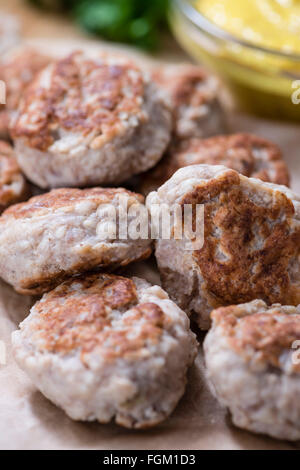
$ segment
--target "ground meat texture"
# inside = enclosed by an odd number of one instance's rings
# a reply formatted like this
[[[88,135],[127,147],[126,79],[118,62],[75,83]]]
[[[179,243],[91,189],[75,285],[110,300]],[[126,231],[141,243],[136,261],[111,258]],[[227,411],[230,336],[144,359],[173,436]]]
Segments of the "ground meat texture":
[[[237,426],[254,432],[266,434],[279,439],[290,440],[300,440],[300,411],[298,403],[300,380],[300,372],[299,361],[296,351],[298,347],[296,342],[300,341],[300,307],[277,305],[269,306],[261,300],[255,300],[249,303],[220,308],[212,312],[212,326],[204,341],[205,360],[207,368],[207,376],[212,386],[212,390],[220,402],[229,409],[233,422]]]
[[[244,177],[235,171],[221,166],[193,165],[179,170],[162,186],[155,192],[150,193],[147,199],[147,205],[150,211],[152,204],[166,204],[172,213],[176,204],[183,208],[186,204],[194,207],[198,204],[204,206],[204,243],[202,248],[186,249],[186,240],[176,239],[173,234],[170,239],[159,238],[156,243],[156,257],[163,285],[172,298],[185,310],[193,315],[201,328],[206,329],[210,326],[209,312],[216,307],[247,302],[260,297],[269,304],[279,303],[297,306],[300,301],[300,272],[299,267],[300,245],[300,199],[286,187],[263,182],[257,179]]]
[[[12,122],[11,131],[15,144],[17,156],[20,166],[31,181],[41,187],[84,186],[117,184],[155,165],[163,154],[170,140],[171,122],[171,113],[162,94],[157,88],[136,65],[123,56],[103,55],[92,59],[80,52],[76,52],[51,64],[40,73],[24,94],[17,113]]]
[[[114,420],[117,424],[130,428],[146,428],[157,424],[169,416],[184,393],[187,369],[192,363],[198,349],[195,335],[190,331],[188,317],[168,297],[160,287],[151,285],[139,278],[127,278],[105,274],[90,274],[67,281],[41,298],[33,307],[29,316],[13,335],[13,350],[17,362],[43,394],[60,407],[74,420],[98,421],[104,423]]]

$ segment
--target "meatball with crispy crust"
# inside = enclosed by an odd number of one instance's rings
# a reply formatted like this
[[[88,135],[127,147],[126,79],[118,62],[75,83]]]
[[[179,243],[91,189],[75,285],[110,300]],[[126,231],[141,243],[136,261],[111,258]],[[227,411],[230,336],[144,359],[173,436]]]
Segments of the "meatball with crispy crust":
[[[15,332],[12,336],[14,355],[18,364],[29,376],[40,391],[53,402],[64,410],[72,419],[105,422],[113,420],[118,424],[130,428],[147,428],[161,422],[171,414],[184,392],[187,370],[195,358],[197,347],[195,336],[190,330],[188,317],[168,297],[160,287],[151,285],[139,278],[128,278],[104,274],[95,274],[78,277],[67,281],[42,297],[33,307],[29,316],[20,326],[20,330]]]
[[[29,189],[24,177],[22,174],[15,158],[13,148],[7,143],[3,141],[0,141],[0,213],[10,205],[24,200],[29,194]]]
[[[238,427],[259,433],[267,434],[278,439],[291,440],[300,440],[300,409],[299,405],[300,373],[299,356],[298,352],[300,336],[300,304],[298,307],[275,304],[269,307],[262,300],[256,300],[250,303],[220,308],[212,312],[212,327],[205,338],[204,346],[207,375],[216,396],[221,403],[228,408],[232,416],[233,422]]]
[[[0,107],[0,136],[4,138],[9,138],[9,129],[10,117],[13,111],[17,110],[22,95],[39,71],[49,64],[52,59],[34,48],[26,46],[15,48],[8,52],[0,58],[0,78],[6,85],[6,104],[1,106]]]
[[[209,74],[206,70],[201,67],[189,64],[174,64],[156,67],[152,74],[153,79],[168,95],[173,113],[174,126],[173,131],[176,140],[200,137],[202,138],[222,133],[226,131],[225,118],[219,99],[219,89],[220,85],[216,78]]]
[[[84,190],[65,188],[55,190],[32,198],[27,202],[15,205],[5,211],[0,218],[0,276],[20,293],[27,294],[40,294],[59,284],[63,279],[71,275],[98,268],[116,268],[147,257],[151,254],[151,240],[135,234],[131,236],[130,229],[136,221],[147,215],[142,196],[119,188],[94,188]]]
[[[147,170],[156,164],[164,152],[170,140],[171,122],[171,114],[163,95],[157,88],[135,64],[121,56],[101,55],[97,58],[90,58],[82,53],[76,52],[51,64],[39,74],[24,94],[17,113],[12,123],[11,131],[15,144],[18,161],[23,171],[32,182],[43,188],[51,187],[104,185],[120,183],[134,175]]]
[[[141,192],[147,195],[150,191],[155,190],[171,177],[179,168],[197,164],[222,165],[235,170],[245,176],[257,178],[267,182],[289,186],[290,182],[289,171],[278,146],[266,139],[250,134],[244,133],[212,137],[205,139],[192,139],[180,142],[170,147],[167,153],[155,168],[146,173],[141,181]]]
[[[207,329],[210,323],[209,316],[211,310],[217,307],[246,302],[260,298],[269,304],[276,303],[295,305],[300,304],[300,198],[284,186],[265,183],[257,179],[245,177],[233,170],[222,166],[194,165],[179,170],[162,186],[155,192],[150,193],[147,199],[147,206],[166,204],[171,214],[177,208],[204,206],[204,245],[186,243],[188,239],[175,237],[175,222],[171,226],[171,238],[167,239],[160,236],[156,243],[156,257],[162,280],[163,286],[174,300],[186,311],[193,315],[201,328]],[[197,221],[194,214],[192,222],[195,227]],[[176,223],[185,223],[183,219]]]

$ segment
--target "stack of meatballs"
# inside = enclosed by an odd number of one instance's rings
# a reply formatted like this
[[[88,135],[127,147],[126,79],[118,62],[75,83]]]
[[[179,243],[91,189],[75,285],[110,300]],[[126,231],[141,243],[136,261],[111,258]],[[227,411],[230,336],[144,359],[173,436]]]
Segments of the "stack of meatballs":
[[[278,147],[269,141],[250,134],[227,134],[226,121],[219,97],[219,83],[202,68],[191,65],[167,65],[145,70],[124,55],[101,53],[92,56],[80,50],[58,60],[26,46],[4,54],[0,61],[0,79],[7,83],[7,103],[0,108],[0,232],[0,276],[20,294],[38,296],[29,314],[12,337],[14,358],[40,391],[73,419],[116,423],[129,428],[145,428],[158,424],[170,415],[184,393],[188,369],[196,358],[198,343],[194,331],[209,330],[203,344],[208,380],[217,399],[230,410],[234,424],[245,429],[283,439],[300,440],[300,366],[294,348],[300,338],[300,199],[289,188],[289,173]],[[152,238],[120,237],[121,226],[114,237],[106,230],[112,222],[107,206],[113,206],[118,214],[120,196],[133,211],[150,211],[154,204],[164,204],[170,209],[187,204],[204,206],[204,245],[187,250],[184,241],[175,237],[175,221],[171,220],[171,236]],[[125,265],[151,257],[154,252],[163,287],[151,285],[144,279],[122,275]]]

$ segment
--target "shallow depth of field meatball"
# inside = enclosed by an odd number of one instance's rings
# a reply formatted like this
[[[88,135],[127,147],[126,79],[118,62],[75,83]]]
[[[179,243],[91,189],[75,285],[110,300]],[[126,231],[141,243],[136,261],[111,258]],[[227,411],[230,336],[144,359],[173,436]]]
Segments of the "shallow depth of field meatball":
[[[83,190],[66,188],[55,190],[32,198],[27,202],[15,205],[5,211],[0,218],[0,276],[20,293],[29,294],[38,294],[44,292],[57,285],[60,281],[68,276],[96,268],[125,266],[131,262],[148,257],[151,253],[151,240],[140,238],[134,239],[130,237],[129,230],[136,220],[147,215],[142,196],[122,189],[96,188]],[[120,207],[128,213],[128,230],[124,225]],[[123,236],[121,230],[126,230]]]
[[[174,65],[170,65],[157,67],[152,74],[153,80],[168,94],[173,112],[174,126],[174,137],[178,140],[196,137],[207,137],[225,132],[226,128],[224,114],[218,97],[220,96],[220,85],[216,79],[201,67],[188,64]]]
[[[96,274],[79,277],[68,281],[46,294],[34,305],[28,318],[20,324],[20,330],[13,334],[13,350],[18,364],[29,376],[40,391],[75,420],[97,420],[104,424],[112,420],[120,425],[130,428],[144,428],[152,426],[167,418],[174,409],[184,392],[187,370],[195,358],[197,347],[195,336],[190,330],[188,317],[168,297],[160,287],[151,285],[139,278],[127,278],[104,274]]]
[[[23,46],[11,50],[0,58],[0,80],[4,81],[6,85],[6,104],[0,107],[0,136],[7,138],[9,137],[9,125],[11,113],[17,109],[22,95],[27,87],[40,70],[51,62],[51,58],[31,47]]]
[[[10,205],[24,200],[29,194],[29,189],[24,177],[22,174],[15,158],[13,148],[7,143],[3,141],[0,141],[0,213]]]
[[[244,176],[257,178],[267,182],[289,186],[290,180],[288,169],[284,161],[279,147],[268,140],[262,138],[251,134],[243,133],[237,134],[211,137],[206,139],[192,139],[184,141],[170,147],[167,153],[155,168],[146,173],[141,181],[141,192],[147,195],[150,191],[155,190],[171,177],[179,168],[197,164],[222,165],[235,170]]]
[[[18,112],[13,121],[11,131],[14,139],[18,161],[23,171],[31,181],[41,187],[83,186],[117,184],[154,166],[162,156],[170,140],[171,124],[171,114],[163,94],[134,63],[123,57],[103,55],[92,59],[80,52],[76,52],[51,64],[39,74],[23,96]]]
[[[212,318],[213,324],[204,341],[204,347],[208,378],[211,382],[214,393],[221,403],[230,410],[234,424],[238,427],[259,433],[267,434],[273,437],[286,440],[300,440],[300,408],[299,401],[300,379],[300,368],[297,350],[300,337],[300,307],[284,306],[277,304],[269,307],[262,301],[256,300],[250,303],[220,308],[212,312]]]
[[[295,305],[300,304],[300,198],[291,192],[287,187],[263,182],[257,179],[245,177],[233,170],[222,166],[194,165],[179,170],[156,192],[150,193],[147,199],[147,206],[150,211],[153,204],[166,204],[171,214],[177,209],[189,204],[196,209],[196,205],[204,205],[204,245],[190,244],[183,238],[177,240],[172,232],[171,239],[158,239],[156,243],[156,256],[163,286],[181,308],[193,315],[201,328],[207,329],[210,323],[209,314],[212,309],[222,306],[246,302],[260,298],[269,304],[276,303]],[[197,222],[194,216],[194,231]],[[198,222],[200,229],[202,224]]]

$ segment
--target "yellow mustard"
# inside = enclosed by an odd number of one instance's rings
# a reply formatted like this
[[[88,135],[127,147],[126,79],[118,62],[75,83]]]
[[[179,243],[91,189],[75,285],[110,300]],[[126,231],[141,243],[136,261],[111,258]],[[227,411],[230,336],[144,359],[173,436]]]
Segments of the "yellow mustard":
[[[211,21],[220,27],[238,38],[262,47],[270,48],[279,51],[296,54],[300,54],[300,0],[196,0],[196,8]]]
[[[198,61],[207,65],[218,73],[231,91],[235,103],[242,109],[266,117],[300,121],[300,104],[295,103],[292,98],[300,80],[300,0],[193,0],[192,5],[204,16],[224,30],[228,31],[234,37],[244,40],[244,44],[233,41],[229,38],[215,40],[214,34],[206,34],[206,26],[196,26],[179,6],[191,0],[183,0],[171,3],[170,20],[175,36],[184,48]],[[258,46],[262,47],[266,50],[260,50]]]

